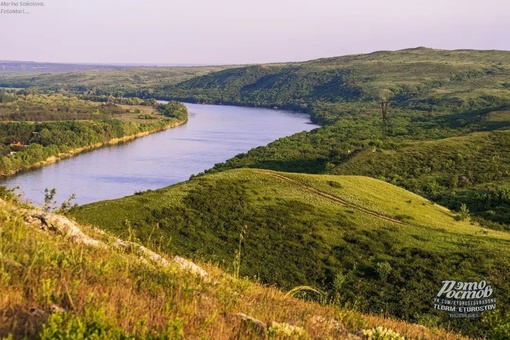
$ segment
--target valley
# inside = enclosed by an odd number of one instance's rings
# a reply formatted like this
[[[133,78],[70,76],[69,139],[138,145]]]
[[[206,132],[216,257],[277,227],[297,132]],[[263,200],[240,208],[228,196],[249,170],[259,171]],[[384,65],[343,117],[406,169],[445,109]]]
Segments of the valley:
[[[13,75],[0,76],[0,87],[37,90],[44,95],[78,96],[79,100],[144,101],[158,99],[199,103],[285,109],[306,113],[321,127],[282,138],[239,154],[194,175],[188,180],[162,188],[138,191],[132,196],[78,206],[65,212],[81,224],[97,227],[117,237],[141,244],[162,254],[184,256],[196,262],[207,263],[233,275],[286,291],[303,286],[320,292],[321,299],[308,292],[299,297],[336,308],[399,319],[433,328],[448,329],[474,338],[505,339],[510,336],[510,320],[505,308],[510,302],[510,286],[507,281],[510,270],[510,195],[509,132],[510,122],[510,51],[442,50],[420,48],[320,59],[303,62],[195,69],[192,74],[182,69],[159,70],[153,69],[104,70],[100,78],[83,78],[92,71],[65,74]],[[455,318],[433,306],[444,281],[474,282],[490,282],[497,304],[496,310],[481,313],[480,318]]]

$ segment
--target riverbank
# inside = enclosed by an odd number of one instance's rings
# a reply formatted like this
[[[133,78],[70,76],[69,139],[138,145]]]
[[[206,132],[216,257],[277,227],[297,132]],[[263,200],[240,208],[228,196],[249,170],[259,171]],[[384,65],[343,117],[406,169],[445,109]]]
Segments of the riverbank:
[[[7,177],[15,175],[22,172],[31,170],[56,163],[61,160],[76,156],[82,153],[98,149],[106,146],[110,146],[131,141],[151,134],[167,130],[184,124],[189,120],[186,118],[181,120],[175,121],[164,126],[147,131],[140,132],[135,134],[127,135],[122,137],[109,139],[105,142],[98,143],[74,149],[51,156],[46,159],[24,167],[1,172],[0,176]]]
[[[42,198],[45,188],[55,188],[57,192],[56,200],[60,203],[75,193],[78,205],[121,197],[148,190],[154,190],[187,180],[192,176],[212,167],[217,163],[224,161],[253,148],[265,145],[279,138],[315,128],[306,116],[282,111],[227,106],[186,104],[189,112],[189,120],[185,125],[141,138],[131,142],[83,153],[77,157],[72,157],[56,164],[42,167],[34,171],[26,171],[0,180],[0,185],[10,188],[19,187],[23,197],[37,204],[43,204]]]

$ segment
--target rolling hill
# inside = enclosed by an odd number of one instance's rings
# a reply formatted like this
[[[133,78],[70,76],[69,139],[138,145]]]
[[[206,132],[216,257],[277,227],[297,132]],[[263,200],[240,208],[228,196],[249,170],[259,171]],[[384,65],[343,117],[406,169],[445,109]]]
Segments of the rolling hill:
[[[0,338],[5,339],[223,339],[233,338],[254,339],[324,338],[351,339],[381,333],[401,334],[392,338],[467,339],[457,334],[376,316],[366,315],[350,310],[297,299],[276,289],[233,276],[210,264],[197,265],[179,257],[162,256],[132,241],[119,239],[100,230],[77,224],[63,216],[20,204],[8,193],[3,192],[0,202],[0,329]]]
[[[510,229],[506,189],[510,187],[507,152],[510,147],[506,132],[510,127],[510,52],[461,50],[451,51],[416,48],[398,51],[383,51],[366,54],[322,59],[282,65],[259,65],[220,71],[166,87],[160,94],[185,100],[257,106],[283,107],[309,112],[314,120],[323,124],[322,128],[278,140],[264,147],[257,148],[216,165],[210,172],[242,167],[262,168],[280,171],[326,174],[368,175],[398,185],[457,211],[464,204],[483,225],[497,229]],[[380,101],[389,105],[384,119]]]
[[[498,292],[498,303],[505,305],[510,297],[506,274],[510,268],[510,234],[481,228],[475,223],[459,219],[458,215],[421,197],[382,181],[366,177],[283,173],[256,169],[238,169],[197,177],[187,182],[158,190],[145,192],[118,200],[105,201],[79,207],[71,213],[79,222],[93,225],[167,253],[182,255],[203,261],[211,261],[230,271],[239,270],[241,275],[288,290],[300,285],[309,285],[328,292],[329,296],[336,296],[340,304],[352,306],[364,312],[392,315],[411,321],[421,321],[436,326],[449,325],[472,335],[482,336],[487,329],[469,320],[449,320],[444,313],[433,311],[431,303],[443,280],[489,280]]]
[[[158,95],[176,99],[217,103],[225,103],[242,105],[280,107],[304,110],[311,113],[317,121],[325,123],[335,121],[341,114],[364,109],[353,103],[389,100],[392,106],[409,109],[429,111],[446,110],[459,112],[477,107],[507,105],[510,94],[509,75],[510,51],[485,51],[463,50],[450,51],[425,48],[415,48],[398,51],[381,51],[368,54],[319,59],[301,63],[257,65],[229,69],[209,74],[168,86],[163,86],[157,91]],[[337,112],[324,112],[317,104],[321,102],[338,104]]]

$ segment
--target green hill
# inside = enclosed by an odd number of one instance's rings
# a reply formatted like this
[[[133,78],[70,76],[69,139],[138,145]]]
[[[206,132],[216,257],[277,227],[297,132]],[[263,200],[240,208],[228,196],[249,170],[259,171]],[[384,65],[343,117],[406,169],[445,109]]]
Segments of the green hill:
[[[258,106],[273,106],[306,110],[319,122],[330,122],[338,119],[341,113],[360,109],[357,105],[353,107],[350,103],[370,102],[382,99],[389,100],[393,106],[428,111],[442,109],[461,111],[478,107],[495,106],[509,103],[510,91],[509,74],[510,51],[485,51],[463,50],[452,51],[417,48],[398,51],[384,51],[367,54],[321,59],[298,63],[267,65],[259,65],[228,69],[188,80],[175,85],[163,86],[157,91],[158,95],[185,100]],[[339,104],[338,112],[323,112],[316,104],[321,102],[334,103]]]
[[[381,178],[432,198],[436,201],[458,210],[461,203],[467,204],[472,213],[485,219],[484,223],[492,228],[507,229],[510,224],[509,198],[510,188],[510,130],[474,133],[466,136],[448,138],[434,141],[410,142],[392,150],[375,148],[361,151],[329,172],[336,174],[355,174]]]
[[[272,287],[268,287],[230,275],[210,264],[197,265],[179,257],[162,256],[128,240],[122,240],[102,231],[77,224],[63,216],[2,199],[0,205],[0,338],[5,339],[253,339],[267,338],[272,339],[351,339],[357,334],[378,333],[390,329],[409,339],[468,339],[453,333],[376,316],[372,316],[334,306],[299,300]]]
[[[265,283],[274,283],[286,290],[299,285],[309,285],[326,291],[341,304],[347,304],[367,313],[384,313],[408,320],[451,327],[478,336],[485,334],[488,325],[459,320],[452,321],[432,308],[432,300],[443,280],[489,280],[498,292],[498,303],[502,306],[509,302],[510,290],[505,274],[510,268],[510,234],[481,228],[475,223],[460,220],[456,214],[423,198],[382,181],[364,177],[282,173],[255,169],[243,169],[202,176],[164,189],[145,192],[118,200],[100,202],[76,208],[72,213],[77,220],[141,242],[161,251],[216,263],[229,270]]]
[[[485,227],[510,230],[510,215],[508,193],[510,186],[510,165],[508,161],[510,146],[510,131],[505,129],[486,132],[476,132],[454,137],[427,140],[411,139],[400,141],[395,138],[377,139],[378,127],[376,122],[361,119],[347,120],[307,133],[301,133],[274,142],[264,147],[257,148],[215,166],[210,172],[242,167],[259,168],[325,174],[362,175],[381,179],[407,189],[455,210],[464,203]],[[498,113],[490,113],[495,117],[504,117]],[[432,138],[434,131],[428,130]],[[492,124],[488,119],[485,124]]]
[[[510,213],[506,190],[510,187],[507,151],[510,147],[506,132],[510,127],[510,67],[510,51],[477,51],[467,50],[449,51],[418,48],[398,51],[382,51],[369,54],[329,58],[282,65],[263,65],[220,71],[167,87],[167,96],[207,102],[286,107],[309,112],[313,119],[324,124],[322,128],[278,140],[264,147],[260,147],[216,165],[210,172],[243,167],[262,168],[280,171],[327,174],[368,175],[398,185],[457,211],[464,204],[486,226],[497,229],[510,229]],[[384,120],[380,101],[388,102],[388,111]]]

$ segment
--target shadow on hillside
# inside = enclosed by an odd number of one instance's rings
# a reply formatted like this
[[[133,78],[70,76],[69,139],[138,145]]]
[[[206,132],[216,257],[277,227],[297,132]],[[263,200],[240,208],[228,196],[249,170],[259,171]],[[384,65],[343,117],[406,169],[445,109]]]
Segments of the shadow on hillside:
[[[464,112],[438,116],[434,120],[439,124],[448,126],[452,128],[460,128],[472,125],[479,125],[477,130],[484,131],[489,131],[507,128],[510,128],[510,118],[507,120],[502,120],[498,121],[490,120],[489,115],[491,112],[506,111],[510,109],[509,105],[503,105],[495,107]]]

